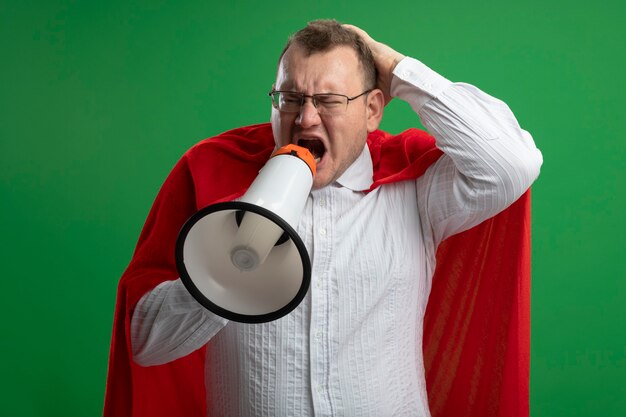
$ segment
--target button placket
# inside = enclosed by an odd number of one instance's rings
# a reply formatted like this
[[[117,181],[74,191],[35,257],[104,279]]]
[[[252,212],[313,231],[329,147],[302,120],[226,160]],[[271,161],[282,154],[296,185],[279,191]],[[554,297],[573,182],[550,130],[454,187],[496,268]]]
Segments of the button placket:
[[[331,394],[328,390],[330,353],[330,347],[326,332],[330,324],[330,311],[331,301],[327,282],[332,250],[332,205],[330,201],[329,187],[313,193],[313,231],[315,258],[313,277],[315,282],[312,294],[312,303],[310,337],[311,383],[314,407],[317,415],[332,415]]]

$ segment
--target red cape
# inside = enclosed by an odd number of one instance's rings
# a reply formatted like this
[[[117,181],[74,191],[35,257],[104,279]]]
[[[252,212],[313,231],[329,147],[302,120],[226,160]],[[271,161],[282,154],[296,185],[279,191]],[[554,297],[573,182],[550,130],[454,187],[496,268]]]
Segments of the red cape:
[[[528,417],[530,273],[530,200],[528,192],[507,210],[471,229],[445,240],[437,250],[437,264],[425,319],[423,347],[430,407],[433,417],[486,416]],[[176,165],[161,188],[144,226],[132,259],[119,284],[113,329],[104,411],[104,417],[189,417],[206,415],[204,371],[206,348],[167,364],[142,368],[133,362],[130,343],[130,322],[135,305],[144,294],[161,282],[178,278],[174,255],[176,238],[183,223],[199,209],[213,203],[232,200],[245,192],[275,148],[270,124],[262,124],[233,130],[201,142],[189,150]],[[422,131],[411,129],[395,137],[378,130],[368,136],[368,143],[374,165],[374,188],[385,183],[417,178],[442,154],[435,146],[434,138]]]

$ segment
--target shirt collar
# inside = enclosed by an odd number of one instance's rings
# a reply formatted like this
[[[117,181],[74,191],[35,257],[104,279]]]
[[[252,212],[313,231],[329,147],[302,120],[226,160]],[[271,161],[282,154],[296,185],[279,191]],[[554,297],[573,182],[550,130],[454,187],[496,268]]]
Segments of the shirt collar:
[[[372,183],[373,173],[373,165],[369,148],[366,143],[361,154],[357,158],[336,181],[340,185],[354,191],[368,191]]]

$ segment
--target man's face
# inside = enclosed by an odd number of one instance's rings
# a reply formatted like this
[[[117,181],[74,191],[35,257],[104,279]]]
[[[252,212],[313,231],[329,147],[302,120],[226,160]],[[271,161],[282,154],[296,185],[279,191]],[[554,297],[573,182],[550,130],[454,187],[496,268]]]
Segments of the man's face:
[[[371,101],[382,100],[380,89],[351,101],[343,115],[320,115],[310,99],[305,100],[300,113],[288,113],[272,108],[271,123],[277,148],[291,143],[309,148],[316,158],[320,158],[317,164],[317,172],[313,184],[313,188],[321,188],[333,182],[352,164],[362,151],[366,141],[368,132],[377,129],[382,113],[382,103],[379,113],[373,115]],[[335,93],[353,97],[359,95],[365,90],[362,70],[355,51],[348,47],[340,46],[329,51],[307,55],[299,45],[291,45],[283,56],[279,65],[275,87],[276,90],[293,91],[310,95],[324,93]]]

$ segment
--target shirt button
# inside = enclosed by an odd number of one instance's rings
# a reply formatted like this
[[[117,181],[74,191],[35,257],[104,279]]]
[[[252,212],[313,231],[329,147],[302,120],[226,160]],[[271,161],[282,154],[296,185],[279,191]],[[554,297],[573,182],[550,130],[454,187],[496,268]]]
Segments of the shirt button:
[[[326,206],[326,199],[322,198],[319,201],[319,206],[324,207]]]
[[[315,337],[318,341],[319,340],[322,338],[323,334],[323,332],[322,331],[318,331],[315,335]]]
[[[320,384],[317,387],[317,391],[321,393],[324,391],[325,387],[324,385]]]
[[[322,236],[326,236],[326,229],[324,228],[320,228],[319,230],[319,234]]]

